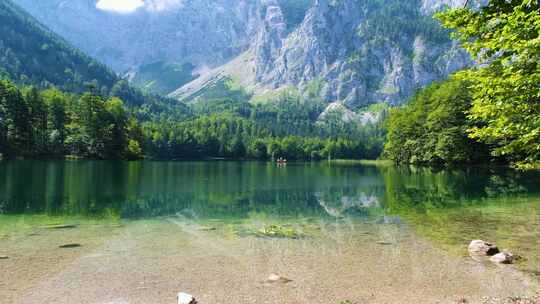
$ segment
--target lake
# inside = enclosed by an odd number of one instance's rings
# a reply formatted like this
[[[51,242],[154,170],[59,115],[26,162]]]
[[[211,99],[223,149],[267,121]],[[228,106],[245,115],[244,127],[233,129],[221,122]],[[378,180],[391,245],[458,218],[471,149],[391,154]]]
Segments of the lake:
[[[455,303],[461,299],[478,304],[483,297],[530,296],[540,291],[540,173],[496,168],[437,169],[367,165],[352,162],[332,163],[291,163],[284,167],[270,163],[221,161],[193,162],[24,161],[0,161],[0,257],[0,270],[0,298],[3,303],[175,303],[175,294],[182,291],[195,295],[202,303],[325,303]],[[515,265],[497,265],[469,258],[466,245],[473,239],[485,239],[522,257]],[[267,280],[272,273],[280,274],[280,281]]]

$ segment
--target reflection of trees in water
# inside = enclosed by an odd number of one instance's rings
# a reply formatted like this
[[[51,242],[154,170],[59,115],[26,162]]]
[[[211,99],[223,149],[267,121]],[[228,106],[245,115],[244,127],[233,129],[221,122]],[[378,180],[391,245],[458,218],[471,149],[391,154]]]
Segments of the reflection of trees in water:
[[[377,170],[373,168],[332,167],[319,163],[292,164],[284,170],[276,169],[274,165],[261,163],[209,162],[182,163],[168,162],[103,162],[81,161],[72,162],[58,161],[26,161],[3,163],[0,168],[0,201],[4,203],[4,212],[11,213],[77,214],[91,216],[98,216],[104,213],[129,217],[144,217],[166,215],[189,209],[202,216],[215,217],[219,216],[242,217],[251,212],[259,212],[279,216],[300,216],[305,215],[328,216],[322,208],[315,193],[331,193],[324,199],[333,203],[351,205],[347,198],[356,199],[362,193],[369,193],[371,188],[384,189]]]
[[[523,244],[538,217],[540,210],[538,198],[540,194],[540,174],[536,172],[523,172],[500,169],[471,168],[463,170],[453,169],[442,170],[406,168],[384,168],[382,172],[385,182],[386,194],[382,203],[386,213],[399,216],[418,234],[458,254],[462,254],[463,245],[468,243],[473,238],[493,240],[510,248],[516,248],[517,244]],[[527,232],[521,234],[522,227]]]
[[[410,168],[352,166],[330,166],[323,163],[291,164],[285,169],[279,169],[271,164],[259,163],[219,162],[109,162],[21,161],[0,163],[0,203],[4,213],[18,213],[78,214],[90,216],[109,214],[132,218],[169,215],[185,210],[192,210],[200,217],[245,217],[251,212],[290,217],[313,216],[323,217],[364,216],[379,212],[383,209],[392,214],[410,210],[422,211],[427,208],[444,208],[476,202],[484,198],[505,195],[515,196],[530,191],[537,191],[538,174],[517,172],[508,170],[490,170],[474,168],[463,170],[441,170]]]
[[[537,183],[540,179],[540,174],[529,172],[521,172],[512,170],[479,168],[459,169],[440,169],[405,167],[386,167],[381,169],[384,179],[386,190],[386,194],[383,205],[390,213],[411,210],[420,211],[432,208],[450,208],[473,204],[481,203],[487,198],[507,196],[517,196],[539,191]]]

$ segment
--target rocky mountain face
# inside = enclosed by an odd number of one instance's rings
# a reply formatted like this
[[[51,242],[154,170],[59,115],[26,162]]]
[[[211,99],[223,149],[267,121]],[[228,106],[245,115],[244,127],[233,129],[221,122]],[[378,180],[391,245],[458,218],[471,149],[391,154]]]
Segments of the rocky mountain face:
[[[386,7],[381,7],[377,1],[343,1],[317,0],[313,8],[309,10],[303,23],[288,36],[284,36],[279,7],[268,7],[266,21],[258,40],[254,45],[255,53],[256,84],[275,89],[284,86],[295,86],[303,90],[316,80],[322,79],[321,96],[328,101],[340,101],[350,108],[354,108],[382,101],[393,104],[399,103],[416,89],[445,76],[469,63],[467,57],[430,18],[419,13],[420,6],[403,3],[403,1],[386,1]]]
[[[256,15],[259,1],[240,0],[146,0],[144,6],[132,12],[121,12],[99,9],[99,0],[14,0],[21,6],[50,28],[87,53],[99,59],[119,72],[122,72],[159,61],[181,63],[191,63],[202,68],[222,63],[245,50],[257,29]],[[129,3],[129,0],[119,2]]]
[[[344,0],[340,1],[316,0],[307,12],[303,21],[291,32],[286,31],[283,10],[277,1],[265,1],[263,18],[256,37],[248,50],[229,63],[212,71],[174,92],[172,96],[182,99],[188,99],[206,85],[224,77],[231,77],[257,95],[288,87],[298,88],[301,93],[316,89],[319,96],[330,103],[339,102],[350,110],[381,102],[392,104],[400,104],[417,89],[471,64],[469,56],[452,41],[447,34],[431,16],[433,12],[446,6],[464,5],[459,0],[440,0],[408,1],[394,0],[376,1]],[[336,109],[335,104],[328,109]]]
[[[226,78],[234,81],[256,95],[262,95],[286,88],[297,88],[300,93],[315,93],[330,104],[338,103],[352,110],[371,104],[382,102],[393,104],[400,104],[418,88],[471,64],[468,55],[457,46],[431,17],[434,12],[448,6],[462,6],[465,0],[329,0],[146,0],[144,6],[128,14],[100,10],[95,6],[100,0],[15,0],[51,28],[85,51],[113,67],[117,72],[138,71],[146,65],[161,62],[193,65],[192,77],[182,77],[190,83],[179,83],[177,89],[169,96],[187,100],[197,95],[208,86]],[[164,74],[155,71],[154,75]]]

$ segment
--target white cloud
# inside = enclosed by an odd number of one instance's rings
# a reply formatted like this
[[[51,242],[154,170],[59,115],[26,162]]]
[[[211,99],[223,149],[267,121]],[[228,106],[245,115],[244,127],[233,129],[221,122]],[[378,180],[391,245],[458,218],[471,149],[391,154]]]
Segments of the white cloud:
[[[120,13],[131,13],[135,11],[140,8],[144,8],[149,11],[162,11],[178,7],[182,5],[183,0],[98,0],[96,6],[98,9]]]
[[[119,13],[130,13],[135,11],[141,7],[143,7],[145,4],[143,0],[99,0],[96,5],[97,8],[102,10],[118,12]]]

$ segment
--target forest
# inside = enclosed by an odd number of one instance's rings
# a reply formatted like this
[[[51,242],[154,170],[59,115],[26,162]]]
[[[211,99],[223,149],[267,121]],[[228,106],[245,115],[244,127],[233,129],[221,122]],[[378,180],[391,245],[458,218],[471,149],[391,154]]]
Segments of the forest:
[[[479,10],[464,8],[448,10],[435,15],[446,28],[453,30],[452,35],[478,62],[475,67],[458,72],[448,80],[434,84],[418,92],[406,106],[392,110],[388,124],[388,138],[385,148],[385,156],[399,163],[442,164],[487,163],[493,162],[511,163],[523,168],[539,167],[540,155],[540,36],[540,3],[536,1],[493,1]]]
[[[356,128],[352,125],[334,129],[310,120],[310,108],[302,103],[286,100],[274,107],[253,106],[246,104],[240,106],[229,100],[211,103],[221,109],[218,114],[188,115],[182,120],[168,116],[149,115],[146,107],[127,107],[120,98],[113,96],[105,97],[94,91],[77,94],[63,92],[54,88],[41,91],[33,87],[18,87],[4,79],[0,84],[0,145],[3,156],[52,157],[67,156],[100,159],[136,159],[147,157],[162,159],[233,158],[268,159],[283,157],[293,160],[312,160],[338,158],[376,158],[381,151],[384,132],[382,125],[369,128]],[[212,109],[209,113],[218,113]]]
[[[319,120],[327,104],[314,93],[284,92],[270,99],[255,101],[240,88],[230,88],[226,82],[198,97],[196,102],[185,103],[141,91],[84,55],[66,45],[62,40],[3,1],[0,13],[13,18],[0,31],[11,37],[8,44],[0,46],[3,51],[0,90],[0,152],[5,157],[60,157],[67,156],[104,159],[137,159],[145,157],[162,159],[211,158],[268,159],[283,157],[293,160],[312,160],[341,158],[362,159],[388,158],[397,163],[438,165],[492,163],[501,164],[511,163],[523,168],[537,167],[540,157],[540,28],[539,3],[535,1],[492,1],[481,9],[458,8],[439,13],[435,16],[470,55],[479,61],[476,65],[417,91],[404,106],[385,111],[377,123],[365,124],[343,121],[339,116]],[[49,71],[38,66],[21,64],[27,59],[21,56],[25,34],[34,37],[24,46],[40,58],[65,61],[61,65],[74,67],[61,72],[84,71],[67,78],[56,70]],[[304,3],[298,7],[298,15],[303,14]],[[374,28],[362,30],[369,32],[378,31],[376,22]],[[440,31],[431,35],[443,37],[446,32]]]

